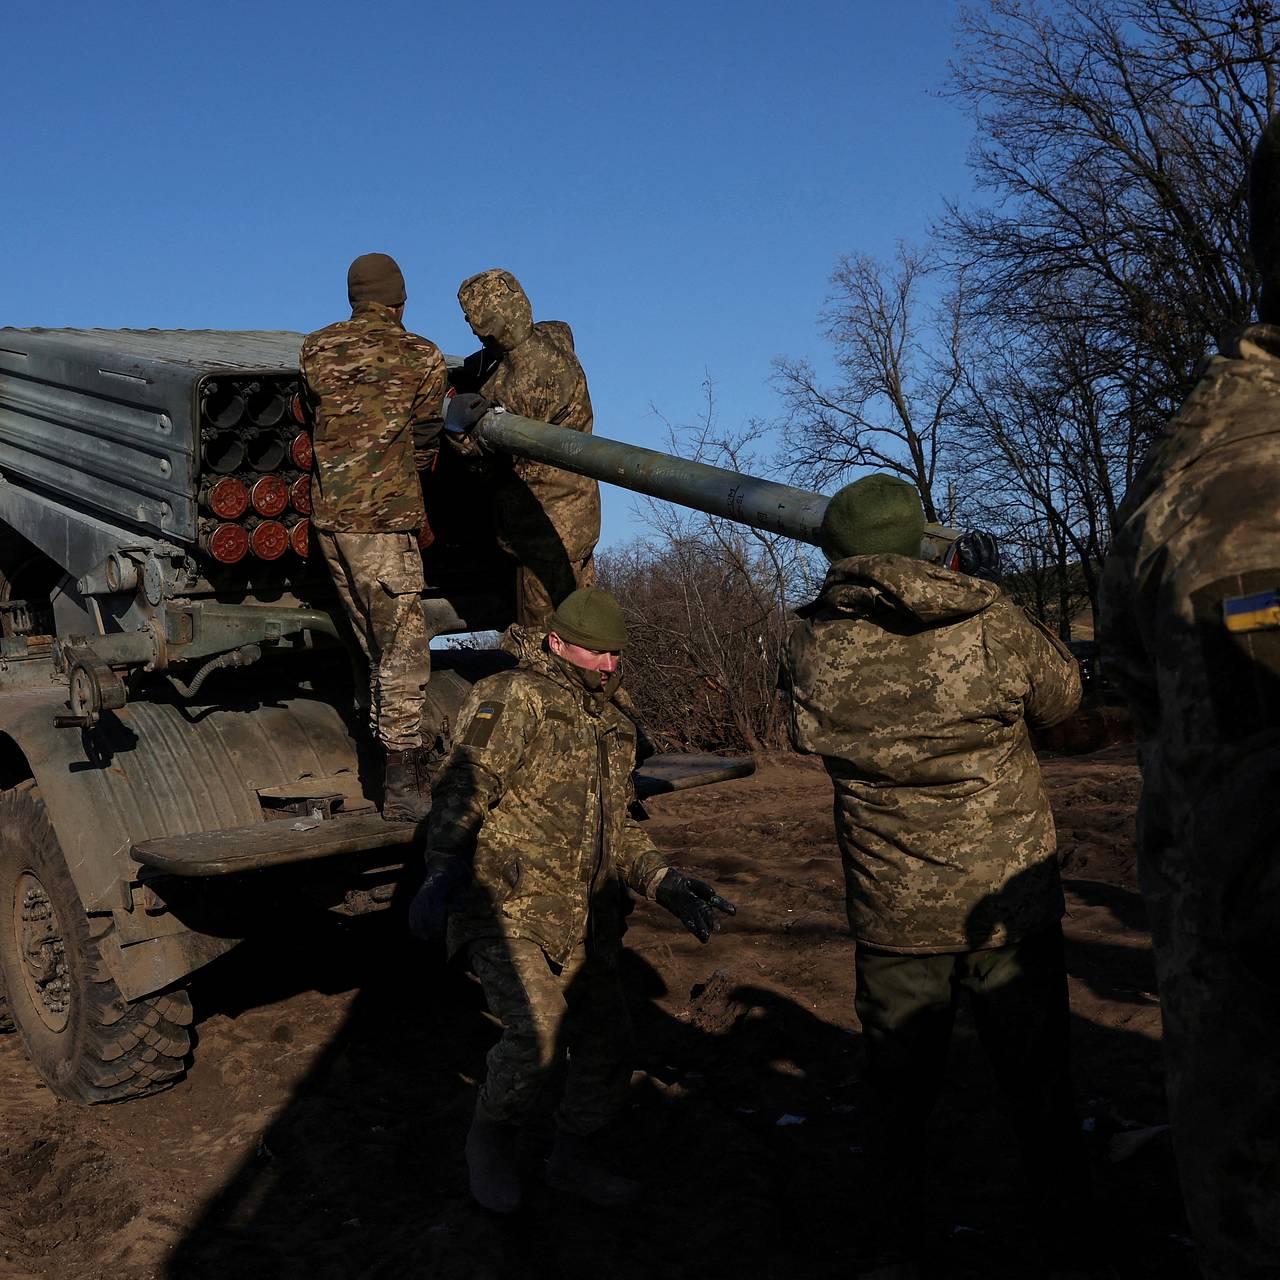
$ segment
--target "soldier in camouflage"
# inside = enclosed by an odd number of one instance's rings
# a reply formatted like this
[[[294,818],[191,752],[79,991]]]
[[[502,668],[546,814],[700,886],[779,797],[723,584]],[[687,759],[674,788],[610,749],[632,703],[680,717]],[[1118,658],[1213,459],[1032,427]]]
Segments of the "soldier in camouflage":
[[[515,668],[478,682],[459,718],[459,737],[437,780],[429,828],[427,876],[411,910],[411,926],[423,937],[437,931],[450,907],[449,953],[465,952],[504,1033],[491,1051],[466,1149],[473,1197],[490,1211],[513,1212],[522,1200],[515,1149],[518,1127],[528,1116],[550,1071],[567,1052],[568,1066],[547,1178],[552,1185],[601,1205],[622,1205],[637,1197],[637,1184],[602,1168],[588,1141],[616,1114],[629,1080],[629,1021],[616,970],[630,889],[667,907],[704,943],[718,926],[715,912],[734,910],[706,884],[672,869],[631,815],[635,729],[610,700],[622,675],[618,657],[627,640],[621,611],[613,597],[594,587],[572,592],[551,617],[547,635],[514,625],[503,645],[520,660]]]
[[[415,457],[415,433],[438,436],[447,378],[444,360],[434,344],[403,329],[405,290],[399,267],[385,254],[368,254],[354,260],[347,275],[352,316],[307,336],[301,349],[300,370],[314,441],[313,521],[317,543],[369,666],[372,727],[386,754],[386,794],[382,815],[390,820],[422,820],[429,806],[419,782],[421,691],[430,675],[429,636],[419,602],[424,583],[417,533],[426,519]]]
[[[1252,247],[1264,279],[1259,323],[1225,344],[1147,457],[1125,500],[1103,578],[1101,651],[1105,674],[1129,701],[1138,734],[1144,785],[1139,809],[1139,872],[1153,937],[1159,980],[1171,1121],[1185,1205],[1206,1280],[1259,1280],[1280,1275],[1280,965],[1275,944],[1280,918],[1280,869],[1272,801],[1280,791],[1280,445],[1280,116],[1269,124],[1255,153],[1250,193]]]
[[[1029,1177],[1049,1226],[1066,1227],[1061,1204],[1081,1170],[1068,1067],[1069,1012],[1060,920],[1064,904],[1055,852],[1055,831],[1028,730],[1070,716],[1081,698],[1077,666],[1061,642],[1001,594],[996,584],[921,561],[922,507],[914,488],[891,476],[873,474],[833,499],[824,530],[824,550],[833,562],[818,600],[803,609],[785,648],[782,685],[790,694],[790,734],[797,751],[821,755],[834,785],[836,833],[844,864],[848,918],[857,944],[856,995],[875,1107],[873,1149],[879,1174],[881,1241],[868,1240],[872,1275],[914,1276],[909,1243],[920,1227],[907,1218],[919,1201],[926,1122],[940,1086],[960,989],[968,991],[982,1040],[1010,1109]]]
[[[558,321],[533,322],[530,302],[511,272],[493,268],[466,279],[457,294],[468,324],[485,345],[454,380],[459,389],[480,392],[488,401],[527,418],[589,433],[594,420],[585,376],[577,358],[569,325]],[[492,459],[498,542],[517,559],[517,621],[536,630],[544,629],[553,609],[573,590],[594,582],[593,553],[600,531],[600,501],[597,481],[528,459]],[[466,441],[456,441],[465,451]]]

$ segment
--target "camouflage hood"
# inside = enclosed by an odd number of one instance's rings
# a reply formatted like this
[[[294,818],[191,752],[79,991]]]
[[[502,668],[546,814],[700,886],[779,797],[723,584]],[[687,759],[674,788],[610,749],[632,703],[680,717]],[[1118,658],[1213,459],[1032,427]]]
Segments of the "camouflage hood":
[[[518,660],[540,670],[550,665],[550,657],[543,643],[546,631],[516,624],[512,624],[503,634],[498,647]]]
[[[575,353],[575,343],[571,327],[567,322],[558,320],[537,321],[535,327],[569,353]]]
[[[809,618],[820,612],[849,617],[869,617],[891,613],[928,626],[968,618],[988,608],[1001,594],[997,585],[906,556],[886,554],[846,558],[831,565],[817,600],[796,612],[800,617]]]
[[[503,269],[490,269],[464,280],[458,291],[458,299],[466,319],[475,334],[486,346],[506,352],[512,351],[526,341],[533,330],[531,306],[525,293],[513,274]]]

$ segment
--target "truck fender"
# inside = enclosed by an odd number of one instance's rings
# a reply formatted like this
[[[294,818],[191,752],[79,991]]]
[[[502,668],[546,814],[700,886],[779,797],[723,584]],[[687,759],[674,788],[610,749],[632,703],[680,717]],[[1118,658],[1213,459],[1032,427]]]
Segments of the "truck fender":
[[[264,821],[257,790],[359,769],[356,745],[337,710],[328,702],[307,698],[214,707],[162,702],[135,702],[105,715],[94,729],[55,728],[54,715],[65,710],[65,690],[0,694],[0,729],[24,755],[34,776],[105,964],[127,1000],[151,994],[203,966],[240,940],[194,931],[169,911],[147,910],[134,894],[140,868],[130,855],[132,843],[152,838],[221,830]]]

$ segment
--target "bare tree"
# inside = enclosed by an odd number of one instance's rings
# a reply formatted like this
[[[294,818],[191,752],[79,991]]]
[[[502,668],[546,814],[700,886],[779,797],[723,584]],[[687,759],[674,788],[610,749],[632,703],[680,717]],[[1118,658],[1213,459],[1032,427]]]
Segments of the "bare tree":
[[[790,606],[816,589],[814,567],[806,548],[790,540],[651,500],[643,505],[650,535],[621,550],[596,556],[597,580],[618,597],[627,616],[630,639],[626,663],[628,686],[648,725],[689,747],[705,750],[746,749],[754,753],[779,746],[782,734],[775,684],[781,647],[790,623]],[[736,432],[722,430],[717,423],[713,384],[708,376],[703,386],[704,404],[698,422],[677,427],[665,419],[674,453],[748,473],[758,471],[766,428],[756,423]]]
[[[780,357],[774,361],[774,381],[785,403],[785,463],[801,482],[823,487],[845,476],[853,468],[867,466],[896,473],[918,487],[929,521],[940,519],[935,493],[944,443],[962,377],[963,293],[953,286],[942,304],[931,307],[922,295],[934,269],[927,255],[900,244],[892,264],[885,266],[866,256],[845,255],[831,276],[832,291],[819,314],[841,378],[831,386],[824,383],[809,360]]]
[[[1098,572],[1123,488],[1132,469],[1132,439],[1118,384],[1097,367],[1086,331],[1069,324],[1016,337],[1007,329],[974,349],[955,433],[956,471],[965,475],[968,487],[964,510],[967,521],[996,531],[1004,542],[1009,566],[1022,569],[1023,592],[1032,587],[1031,605],[1043,619],[1056,622],[1064,638],[1071,638],[1071,618],[1084,601],[1096,606]]]
[[[951,208],[942,226],[953,264],[965,269],[973,298],[988,323],[1010,322],[1023,329],[1068,323],[1087,327],[1095,362],[1122,384],[1133,431],[1150,435],[1190,391],[1198,363],[1225,329],[1249,322],[1257,298],[1248,246],[1245,192],[1250,149],[1276,105],[1276,64],[1280,33],[1274,5],[1264,0],[1056,0],[1052,3],[998,1],[962,12],[960,54],[953,69],[953,90],[973,111],[979,137],[972,161],[979,185],[993,196],[987,207]]]
[[[597,580],[620,599],[628,621],[629,641],[625,662],[627,685],[648,726],[689,748],[700,750],[744,749],[756,754],[780,744],[781,732],[775,687],[780,648],[788,622],[771,593],[770,568],[742,537],[728,548],[696,538],[687,540],[648,539],[597,557]]]
[[[997,1],[964,10],[952,89],[972,109],[979,136],[972,163],[990,204],[949,209],[940,232],[951,266],[967,280],[968,327],[982,342],[969,356],[953,438],[955,470],[971,479],[966,507],[1004,525],[999,530],[1037,581],[1041,615],[1053,615],[1065,635],[1081,594],[1096,606],[1097,572],[1115,525],[1117,507],[1149,440],[1191,389],[1199,363],[1225,333],[1250,321],[1258,298],[1247,239],[1246,180],[1252,145],[1275,106],[1280,24],[1273,4],[1255,0],[1053,0],[1049,3]]]

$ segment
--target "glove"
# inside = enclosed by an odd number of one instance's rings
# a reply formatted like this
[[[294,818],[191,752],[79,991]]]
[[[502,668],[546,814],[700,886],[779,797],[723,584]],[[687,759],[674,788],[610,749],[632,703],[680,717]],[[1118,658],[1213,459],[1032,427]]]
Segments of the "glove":
[[[470,433],[478,423],[492,407],[489,401],[477,392],[457,392],[448,398],[444,420],[444,431],[454,435],[465,435]]]
[[[988,532],[975,530],[963,533],[953,545],[948,560],[947,567],[961,573],[998,584],[1002,580],[999,545],[995,537]]]
[[[457,854],[435,854],[427,859],[425,879],[409,907],[409,929],[415,936],[425,941],[430,940],[444,929],[449,910],[470,879],[470,869],[465,859]]]
[[[720,923],[715,910],[731,915],[736,914],[736,908],[717,894],[711,885],[670,868],[658,887],[655,896],[657,902],[678,918],[688,931],[705,944],[713,932],[720,931]]]

